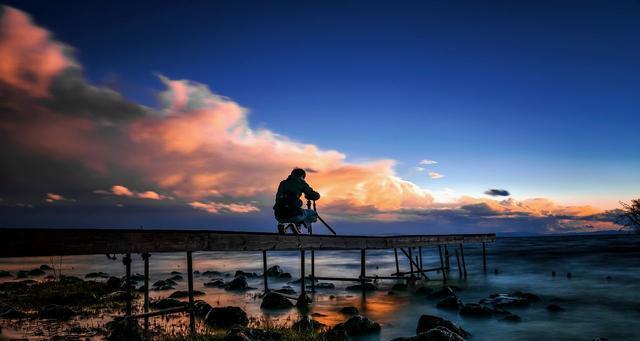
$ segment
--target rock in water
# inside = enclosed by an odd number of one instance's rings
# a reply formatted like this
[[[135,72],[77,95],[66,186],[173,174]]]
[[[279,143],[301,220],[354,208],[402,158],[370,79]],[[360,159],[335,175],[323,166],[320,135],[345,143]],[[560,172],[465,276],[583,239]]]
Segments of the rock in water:
[[[176,291],[170,295],[169,298],[184,298],[189,296],[189,295],[188,291]],[[201,291],[195,290],[193,292],[194,297],[195,296],[200,296],[205,295],[205,293]]]
[[[221,288],[225,285],[223,281],[219,279],[209,282],[205,282],[204,285],[206,287],[216,287]]]
[[[261,304],[261,309],[285,309],[292,308],[293,304],[286,298],[280,294],[275,292],[270,292],[265,295]]]
[[[483,299],[478,303],[483,304],[488,304],[498,308],[515,307],[524,307],[529,306],[531,302],[535,302],[541,300],[538,296],[530,293],[522,292],[514,292],[507,294],[492,294],[489,298]]]
[[[215,307],[211,309],[205,318],[205,323],[209,326],[215,328],[228,328],[236,324],[243,326],[247,326],[249,322],[246,312],[238,307],[229,306],[225,307]]]
[[[47,274],[44,271],[38,268],[37,268],[29,271],[28,274],[30,276],[41,276]]]
[[[546,309],[551,312],[558,312],[566,310],[560,306],[556,304],[552,303],[547,306]]]
[[[212,308],[213,307],[206,302],[202,300],[198,300],[194,302],[194,312],[197,317],[201,318],[205,318],[208,313]]]
[[[450,287],[444,287],[442,289],[428,295],[428,298],[435,299],[442,299],[451,296],[455,296],[455,294],[454,290]]]
[[[296,291],[292,288],[288,286],[282,288],[281,289],[275,290],[275,292],[288,295],[295,295],[296,293]]]
[[[422,315],[419,320],[417,325],[416,334],[424,333],[432,329],[440,326],[444,327],[453,332],[465,338],[469,337],[471,335],[466,331],[452,322],[448,320],[436,316],[430,315]]]
[[[186,303],[178,300],[174,298],[164,298],[166,299],[161,299],[153,302],[150,304],[153,308],[160,309],[166,309],[176,307],[181,307],[186,305]]]
[[[355,315],[359,313],[359,311],[356,307],[352,306],[348,306],[340,309],[339,312],[346,315]]]
[[[249,278],[256,278],[260,276],[257,273],[253,272],[246,272],[241,270],[237,270],[234,276],[235,277],[244,276],[242,277]]]
[[[279,277],[283,272],[283,270],[278,265],[274,265],[267,269],[266,274],[267,272],[267,276],[272,277]]]
[[[0,270],[0,277],[10,277],[12,276],[10,272],[5,270]]]
[[[42,270],[49,271],[47,270],[52,270],[54,269],[50,266],[46,264],[44,264],[39,267]]]
[[[226,284],[224,288],[227,290],[243,290],[248,288],[248,284],[246,278],[243,276],[238,276]]]
[[[455,310],[459,310],[463,305],[462,301],[458,298],[455,296],[450,296],[441,300],[437,303],[437,307],[441,309]]]
[[[113,277],[109,277],[106,283],[107,286],[112,289],[118,289],[121,287],[122,283],[121,279],[117,277],[111,276]]]
[[[493,314],[492,310],[489,308],[479,304],[465,304],[459,311],[460,315],[467,317],[488,318],[492,316]]]
[[[292,328],[300,331],[306,331],[317,330],[322,328],[326,326],[325,325],[315,320],[314,320],[308,316],[303,316],[297,321],[292,325]]]
[[[341,323],[337,325],[332,329],[337,330],[341,329],[345,331],[347,335],[352,336],[362,335],[374,333],[379,333],[381,328],[379,324],[370,320],[367,318],[360,315],[352,317],[345,322]]]
[[[396,291],[406,291],[408,287],[407,284],[401,283],[397,283],[392,286],[391,290]]]
[[[118,317],[112,321],[107,324],[107,329],[110,330],[109,336],[107,337],[107,341],[119,341],[123,340],[136,341],[143,341],[142,332],[138,323],[138,320],[134,319],[129,319]]]
[[[296,303],[296,307],[299,309],[304,311],[308,309],[310,304],[312,301],[310,297],[305,293],[301,293],[303,294],[300,294]]]
[[[458,334],[453,332],[447,328],[442,326],[437,327],[432,329],[424,333],[418,335],[418,340],[439,341],[465,341],[467,340]]]
[[[67,306],[63,306],[52,304],[53,305],[48,305],[42,308],[39,312],[39,317],[47,319],[66,320],[70,319],[78,313]]]

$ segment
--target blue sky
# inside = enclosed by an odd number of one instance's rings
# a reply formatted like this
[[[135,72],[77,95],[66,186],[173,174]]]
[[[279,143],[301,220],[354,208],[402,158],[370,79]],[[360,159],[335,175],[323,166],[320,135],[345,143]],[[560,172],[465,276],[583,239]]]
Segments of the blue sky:
[[[156,107],[156,94],[164,88],[156,75],[196,81],[248,108],[252,128],[266,128],[295,140],[342,152],[353,162],[385,158],[397,160],[396,174],[438,194],[448,187],[458,195],[480,196],[488,188],[506,188],[517,198],[544,197],[566,204],[590,204],[603,208],[614,208],[618,200],[628,200],[640,193],[640,142],[634,130],[640,120],[640,1],[424,1],[418,2],[336,1],[320,2],[206,1],[135,3],[116,1],[10,1],[6,3],[31,15],[36,23],[51,31],[56,39],[72,46],[89,82],[114,88],[134,102]],[[426,168],[446,176],[436,180],[412,169],[424,158],[439,162]]]

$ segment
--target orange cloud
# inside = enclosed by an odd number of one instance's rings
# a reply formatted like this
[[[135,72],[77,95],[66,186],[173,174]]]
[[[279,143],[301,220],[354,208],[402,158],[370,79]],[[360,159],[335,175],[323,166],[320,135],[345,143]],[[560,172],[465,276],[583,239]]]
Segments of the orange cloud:
[[[261,211],[255,205],[243,203],[224,203],[208,201],[209,202],[203,202],[196,201],[188,203],[190,204],[188,205],[196,209],[203,210],[210,213],[217,214],[225,212],[236,213],[248,213]]]
[[[72,63],[63,55],[64,45],[57,43],[51,43],[48,32],[34,25],[26,14],[8,6],[2,6],[3,13],[0,19],[0,65],[0,81],[18,89],[26,91],[33,97],[47,97],[49,94],[48,90],[54,76],[58,75],[63,69]]]
[[[158,200],[169,199],[173,199],[170,197],[161,195],[156,192],[152,191],[148,191],[140,192],[134,191],[124,186],[120,185],[115,185],[111,187],[110,191],[98,190],[93,192],[100,194],[112,194],[112,195],[143,199]]]

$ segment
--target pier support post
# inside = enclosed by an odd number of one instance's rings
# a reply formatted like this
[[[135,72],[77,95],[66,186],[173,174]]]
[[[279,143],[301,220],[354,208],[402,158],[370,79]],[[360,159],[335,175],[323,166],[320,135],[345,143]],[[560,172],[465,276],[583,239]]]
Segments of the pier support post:
[[[314,292],[315,292],[315,255],[314,250],[311,250],[311,291]]]
[[[195,327],[195,320],[194,303],[193,280],[193,272],[192,255],[192,251],[187,251],[187,265],[188,287],[188,301],[190,324],[190,331],[193,336],[196,332]]]
[[[301,295],[303,295],[304,297],[305,291],[305,250],[301,248],[300,253],[300,259],[301,263],[300,270],[301,277],[300,281],[301,289]]]
[[[482,244],[483,266],[483,270],[485,274],[487,271],[486,253],[486,244],[484,241]]]
[[[264,290],[265,295],[269,290],[268,285],[267,266],[267,251],[265,250],[262,251],[263,263],[263,272]]]
[[[127,253],[123,260],[126,270],[125,281],[127,297],[126,308],[126,316],[132,316],[132,303],[131,280],[131,262],[132,262],[130,253]]]
[[[412,253],[412,249],[410,246],[408,249],[408,254],[410,269],[410,276],[413,277],[414,277],[413,262]]]
[[[365,249],[361,249],[361,262],[360,277],[362,293],[363,298],[366,294],[365,281],[366,280],[365,263],[366,251]]]
[[[398,257],[398,253],[397,248],[394,248],[395,262],[396,270],[396,274],[399,275],[400,273],[399,262]]]
[[[419,265],[422,270],[424,268],[423,265],[422,247],[420,247],[422,246],[418,247],[419,255]]]
[[[442,246],[440,245],[438,245],[439,254],[441,269],[443,277],[443,281],[445,282],[447,281],[446,270],[443,258],[442,250]]]
[[[145,313],[149,313],[149,261],[150,253],[143,253],[142,256],[144,263],[144,304],[143,308]],[[146,334],[149,328],[149,317],[145,315],[144,322],[144,328]]]
[[[467,275],[466,263],[465,260],[463,248],[463,244],[460,244],[459,246],[463,269],[464,278],[466,279]]]
[[[455,249],[455,253],[456,257],[458,271],[459,273],[459,277],[462,278],[462,269],[461,267],[459,253],[457,249]]]
[[[445,243],[444,248],[444,254],[446,270],[449,271],[450,267],[450,256],[447,245]]]

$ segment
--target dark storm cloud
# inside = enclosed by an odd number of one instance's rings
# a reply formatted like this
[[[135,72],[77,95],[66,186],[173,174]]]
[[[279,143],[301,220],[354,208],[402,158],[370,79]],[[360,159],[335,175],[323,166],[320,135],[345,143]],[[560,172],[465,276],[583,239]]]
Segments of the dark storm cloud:
[[[486,191],[483,193],[492,196],[509,196],[510,194],[507,190],[501,189],[490,189]]]

